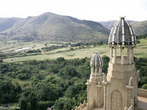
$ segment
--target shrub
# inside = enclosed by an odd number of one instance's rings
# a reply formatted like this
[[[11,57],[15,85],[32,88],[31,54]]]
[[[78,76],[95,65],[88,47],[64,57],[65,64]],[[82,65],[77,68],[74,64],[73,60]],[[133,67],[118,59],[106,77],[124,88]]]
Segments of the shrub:
[[[54,102],[52,101],[42,101],[38,102],[38,110],[46,110],[47,108],[52,106],[53,104],[54,106]]]
[[[144,89],[147,89],[147,84],[145,84],[141,87]]]

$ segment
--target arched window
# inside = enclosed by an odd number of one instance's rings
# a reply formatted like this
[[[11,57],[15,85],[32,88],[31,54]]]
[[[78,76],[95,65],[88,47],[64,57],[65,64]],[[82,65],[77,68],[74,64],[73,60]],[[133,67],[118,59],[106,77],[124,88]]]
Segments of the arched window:
[[[121,93],[117,90],[114,90],[111,94],[111,110],[122,110],[122,97]]]

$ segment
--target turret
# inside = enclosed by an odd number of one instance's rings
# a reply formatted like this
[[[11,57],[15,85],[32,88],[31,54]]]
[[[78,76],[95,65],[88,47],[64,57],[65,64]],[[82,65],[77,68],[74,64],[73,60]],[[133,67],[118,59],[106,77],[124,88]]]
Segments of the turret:
[[[101,57],[97,54],[99,53],[94,53],[93,57],[91,59],[90,63],[91,71],[90,78],[87,82],[86,84],[87,86],[87,96],[88,104],[93,104],[93,107],[102,107],[104,102],[103,99],[103,92],[102,77],[102,69],[103,63]]]
[[[134,63],[133,56],[133,49],[136,45],[136,38],[135,33],[131,25],[126,21],[125,22],[125,17],[120,17],[120,21],[116,22],[114,26],[111,30],[108,41],[108,44],[110,48],[110,58],[112,62],[117,64],[121,63],[122,64],[127,63],[125,64],[130,64]],[[120,62],[117,58],[117,56],[121,57],[121,58]],[[125,50],[126,48],[126,52]]]
[[[107,79],[103,81],[104,87],[104,106],[105,110],[114,110],[122,110],[126,107],[128,108],[131,106],[130,101],[133,100],[133,103],[137,103],[137,87],[138,89],[137,83],[137,79],[136,81],[138,74],[137,76],[134,60],[134,55],[133,50],[136,45],[136,38],[135,33],[132,27],[125,19],[125,17],[120,17],[120,21],[116,22],[114,26],[111,30],[108,41],[108,44],[110,48],[110,59],[107,76]]]
[[[99,53],[94,53],[93,57],[91,59],[90,64],[91,70],[90,81],[94,81],[98,82],[98,80],[101,84],[101,79],[99,78],[102,78],[102,69],[103,63],[101,57],[97,54]]]

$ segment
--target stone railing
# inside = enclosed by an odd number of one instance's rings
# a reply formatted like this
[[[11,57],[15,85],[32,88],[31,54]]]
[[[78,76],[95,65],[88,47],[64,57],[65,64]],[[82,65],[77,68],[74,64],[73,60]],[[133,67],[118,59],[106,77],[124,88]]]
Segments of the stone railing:
[[[88,109],[87,105],[85,108],[81,109],[82,110],[88,110]]]
[[[94,108],[94,99],[88,106],[89,109],[92,110],[90,109]]]
[[[47,110],[51,110],[50,106],[49,108],[48,106]]]
[[[133,110],[133,105],[132,105],[127,109],[129,110]]]
[[[83,104],[81,104],[81,102],[79,107],[76,106],[75,110],[91,110],[94,106],[94,100],[89,104],[85,102],[85,99]],[[73,110],[73,109],[72,108],[72,110]]]
[[[138,88],[137,93],[138,96],[145,97],[147,98],[147,90],[145,89]]]
[[[124,110],[134,110],[134,102],[132,98],[130,102],[131,104],[129,108],[125,107]]]
[[[117,64],[121,64],[121,57],[120,56],[116,56],[116,59],[115,63]],[[126,56],[124,56],[124,64],[129,64],[129,58]],[[113,60],[114,63],[114,58],[112,58]]]
[[[81,104],[81,102],[79,107],[76,106],[75,110],[86,110],[88,109],[84,109],[87,105],[86,101],[84,100],[83,104]],[[73,110],[73,109],[72,108],[72,110]]]
[[[129,108],[125,107],[124,110],[133,110],[133,106],[132,104]]]

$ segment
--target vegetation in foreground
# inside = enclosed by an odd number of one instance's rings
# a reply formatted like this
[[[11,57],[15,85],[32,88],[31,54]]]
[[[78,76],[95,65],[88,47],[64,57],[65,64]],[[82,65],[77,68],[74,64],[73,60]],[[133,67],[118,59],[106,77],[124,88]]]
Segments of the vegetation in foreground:
[[[54,106],[56,110],[69,110],[79,104],[86,100],[86,87],[85,83],[88,78],[89,80],[90,72],[90,68],[89,64],[90,60],[89,58],[76,59],[70,60],[66,60],[62,57],[61,57],[54,60],[41,60],[43,61],[30,60],[19,63],[18,62],[12,63],[5,63],[1,62],[0,65],[0,102],[2,106],[9,106],[10,103],[14,103],[15,106],[18,103],[21,108],[21,110],[44,110],[48,107]],[[146,75],[147,68],[147,58],[135,58],[136,68],[140,70],[140,76],[139,87],[146,89],[147,81],[147,73]],[[105,56],[102,57],[104,63],[103,68],[103,73],[107,73],[108,64],[109,60],[109,57]]]

